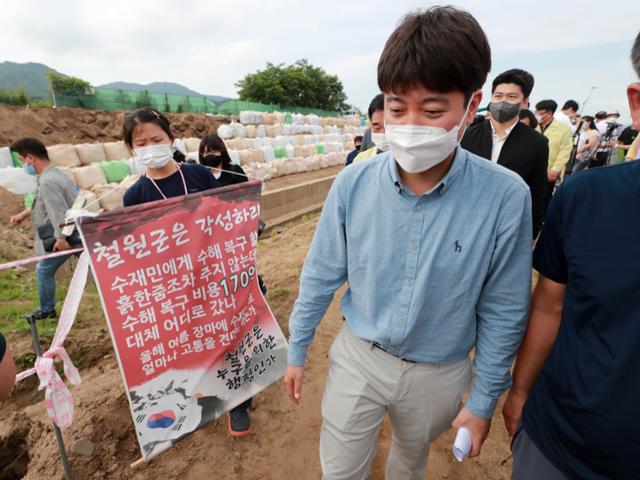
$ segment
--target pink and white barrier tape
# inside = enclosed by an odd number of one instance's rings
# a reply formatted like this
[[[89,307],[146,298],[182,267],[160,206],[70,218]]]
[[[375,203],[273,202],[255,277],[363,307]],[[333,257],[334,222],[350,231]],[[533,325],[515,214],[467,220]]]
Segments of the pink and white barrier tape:
[[[83,248],[77,248],[73,249],[55,252],[40,256],[27,258],[6,263],[0,265],[0,271],[13,268],[24,265],[37,262],[44,259],[53,258],[76,253],[83,251]]]
[[[63,363],[65,376],[70,383],[76,385],[81,382],[79,372],[72,362],[63,345],[73,325],[87,280],[89,267],[89,255],[85,251],[80,257],[78,264],[73,275],[61,313],[56,331],[50,347],[42,356],[36,359],[35,367],[20,373],[16,377],[16,381],[20,381],[36,373],[40,381],[39,390],[45,389],[45,404],[48,414],[60,429],[67,429],[73,421],[73,399],[67,387],[55,369],[54,360],[58,357]]]

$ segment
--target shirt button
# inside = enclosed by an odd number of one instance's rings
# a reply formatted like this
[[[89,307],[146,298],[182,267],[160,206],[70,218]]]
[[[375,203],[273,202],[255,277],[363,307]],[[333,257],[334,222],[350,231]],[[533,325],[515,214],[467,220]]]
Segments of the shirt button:
[[[421,212],[423,208],[421,205],[417,205],[415,209],[416,212]]]
[[[410,288],[412,285],[412,281],[410,280],[406,280],[405,282],[405,286]]]
[[[406,319],[407,318],[403,315],[402,314],[399,318],[400,321],[404,322]]]
[[[415,243],[411,243],[409,247],[409,250],[413,252],[415,252],[417,249],[417,245]]]

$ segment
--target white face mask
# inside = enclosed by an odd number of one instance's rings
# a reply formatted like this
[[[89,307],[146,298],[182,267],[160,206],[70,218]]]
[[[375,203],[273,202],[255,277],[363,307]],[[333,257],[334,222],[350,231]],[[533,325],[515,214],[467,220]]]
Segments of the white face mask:
[[[401,168],[407,172],[414,173],[426,171],[444,161],[459,144],[458,132],[465,122],[473,96],[467,106],[463,117],[460,123],[448,131],[440,127],[436,127],[417,125],[401,125],[385,124],[386,139],[390,149]]]
[[[147,168],[158,169],[167,165],[173,158],[173,153],[171,149],[171,144],[158,144],[134,149],[135,159]]]
[[[386,139],[386,137],[385,133],[373,133],[371,134],[372,140],[375,145],[380,151],[385,152],[389,150],[389,145]]]

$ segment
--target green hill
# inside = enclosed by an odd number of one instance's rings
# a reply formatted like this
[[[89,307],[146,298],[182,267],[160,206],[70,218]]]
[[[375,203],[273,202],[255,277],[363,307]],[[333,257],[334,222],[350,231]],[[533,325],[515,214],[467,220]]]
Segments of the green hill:
[[[169,94],[181,95],[202,96],[208,97],[210,99],[215,103],[221,103],[232,99],[227,97],[212,95],[207,95],[194,91],[183,85],[171,82],[153,82],[146,85],[136,83],[119,81],[105,84],[99,86],[104,88],[119,89],[130,91],[140,91],[147,90],[152,93]]]
[[[45,73],[49,71],[59,72],[43,64],[37,63],[18,63],[6,61],[0,63],[0,89],[15,91],[24,90],[28,96],[39,99],[44,99],[49,98],[49,88]]]

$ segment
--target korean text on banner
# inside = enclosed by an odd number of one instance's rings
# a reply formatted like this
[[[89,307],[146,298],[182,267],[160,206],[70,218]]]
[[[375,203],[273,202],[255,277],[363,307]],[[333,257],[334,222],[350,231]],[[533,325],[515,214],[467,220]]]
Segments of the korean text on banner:
[[[79,223],[101,298],[127,392],[136,432],[144,460],[153,457],[187,435],[264,389],[282,376],[286,365],[286,341],[259,288],[256,267],[257,234],[259,222],[261,181],[257,181],[107,212],[95,218],[82,218]]]

